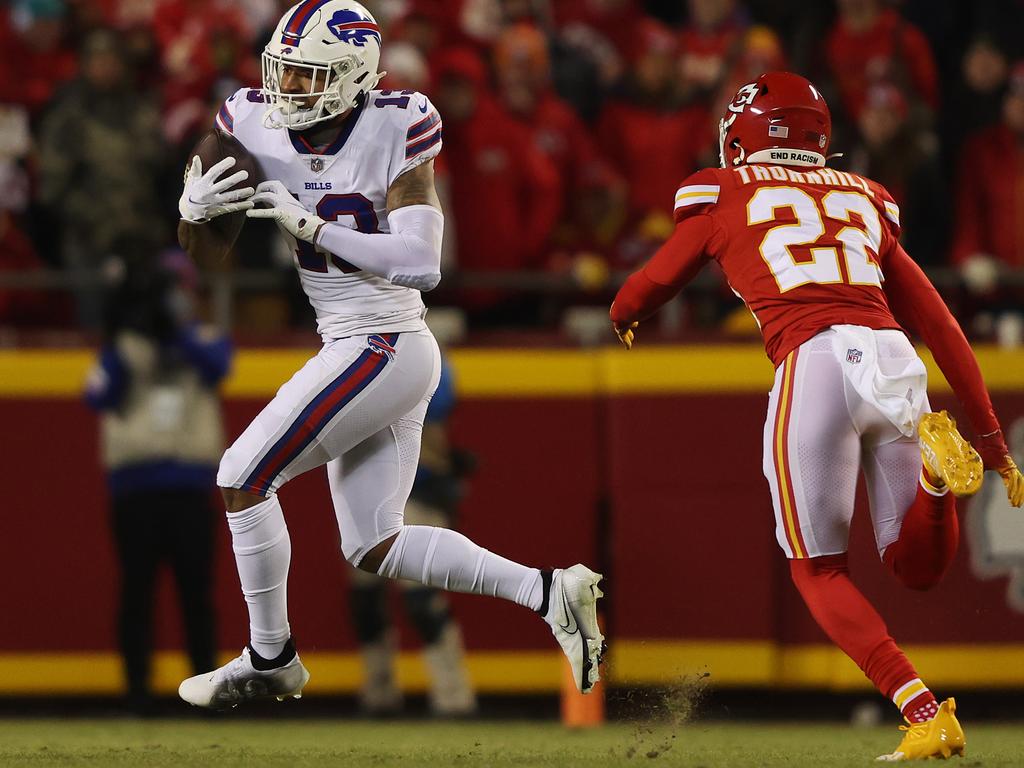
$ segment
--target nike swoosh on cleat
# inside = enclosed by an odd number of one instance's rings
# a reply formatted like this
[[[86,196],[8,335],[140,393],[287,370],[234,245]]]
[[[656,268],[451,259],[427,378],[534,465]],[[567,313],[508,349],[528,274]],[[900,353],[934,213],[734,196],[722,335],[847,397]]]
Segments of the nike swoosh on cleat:
[[[571,635],[577,633],[578,629],[577,623],[568,603],[563,589],[561,593],[562,602],[565,613],[571,623],[561,624],[559,625],[562,630]]]

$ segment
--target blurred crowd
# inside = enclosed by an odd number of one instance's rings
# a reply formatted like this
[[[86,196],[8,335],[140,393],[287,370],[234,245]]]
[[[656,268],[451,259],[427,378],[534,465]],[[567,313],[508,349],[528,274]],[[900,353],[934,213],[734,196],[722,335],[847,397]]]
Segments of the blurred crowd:
[[[905,247],[923,266],[948,275],[942,291],[981,336],[1019,318],[1024,292],[1024,3],[1019,0],[838,0],[820,3],[775,0],[366,0],[384,30],[384,88],[423,90],[436,102],[444,121],[445,148],[436,167],[448,218],[447,281],[432,300],[459,306],[479,326],[551,323],[568,304],[604,301],[614,282],[609,278],[644,261],[672,229],[671,202],[678,183],[697,168],[717,164],[717,120],[736,88],[766,70],[784,68],[804,73],[821,87],[833,111],[835,165],[875,178],[889,188],[903,211]],[[224,98],[243,85],[259,86],[258,53],[291,0],[12,0],[0,10],[0,270],[22,273],[49,268],[94,278],[111,258],[144,263],[172,247],[183,162]],[[65,304],[28,290],[0,290],[0,325],[96,325],[100,306],[84,292]],[[249,224],[228,268],[285,268],[291,257]],[[554,300],[521,287],[503,290],[499,280],[458,281],[457,277],[515,275],[528,270],[570,287]],[[724,286],[691,320],[719,323],[736,307]],[[286,325],[302,317],[301,301],[292,295],[282,308],[264,301],[256,315]]]

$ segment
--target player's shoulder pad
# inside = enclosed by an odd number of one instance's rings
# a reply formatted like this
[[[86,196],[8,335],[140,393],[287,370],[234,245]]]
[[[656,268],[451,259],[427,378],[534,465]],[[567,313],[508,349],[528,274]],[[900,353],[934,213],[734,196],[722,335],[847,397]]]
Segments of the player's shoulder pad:
[[[234,135],[237,127],[252,116],[256,115],[262,125],[263,115],[266,109],[266,98],[261,89],[251,88],[241,88],[225,100],[215,118],[215,124],[218,129]]]
[[[677,223],[690,216],[709,213],[718,204],[722,186],[721,169],[708,168],[698,171],[687,178],[676,191],[674,205],[674,217]]]
[[[900,209],[891,194],[882,184],[870,179],[859,177],[866,183],[873,203],[889,226],[895,238],[900,237],[901,228]]]

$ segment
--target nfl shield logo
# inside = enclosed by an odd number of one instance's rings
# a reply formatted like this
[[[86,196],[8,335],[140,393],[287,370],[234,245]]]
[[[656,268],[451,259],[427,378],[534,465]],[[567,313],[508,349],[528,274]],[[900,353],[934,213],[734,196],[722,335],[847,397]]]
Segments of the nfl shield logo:
[[[850,348],[852,349],[848,349],[846,358],[847,362],[855,364],[859,364],[862,359],[862,352],[861,350]]]
[[[310,159],[310,168],[313,173],[320,173],[324,168],[324,162],[323,158],[319,157],[315,157]]]

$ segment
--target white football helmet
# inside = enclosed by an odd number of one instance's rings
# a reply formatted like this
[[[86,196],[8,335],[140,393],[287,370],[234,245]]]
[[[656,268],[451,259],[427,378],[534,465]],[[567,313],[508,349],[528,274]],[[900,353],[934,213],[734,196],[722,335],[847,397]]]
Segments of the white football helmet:
[[[373,88],[385,73],[377,72],[382,48],[380,30],[373,16],[360,4],[351,0],[304,0],[285,13],[262,54],[263,90],[270,106],[264,120],[269,127],[303,129],[347,111],[355,106],[360,96]],[[298,94],[284,93],[281,88],[282,76],[286,67],[302,68],[311,71],[309,92]],[[318,99],[311,107],[300,103],[310,98]]]

